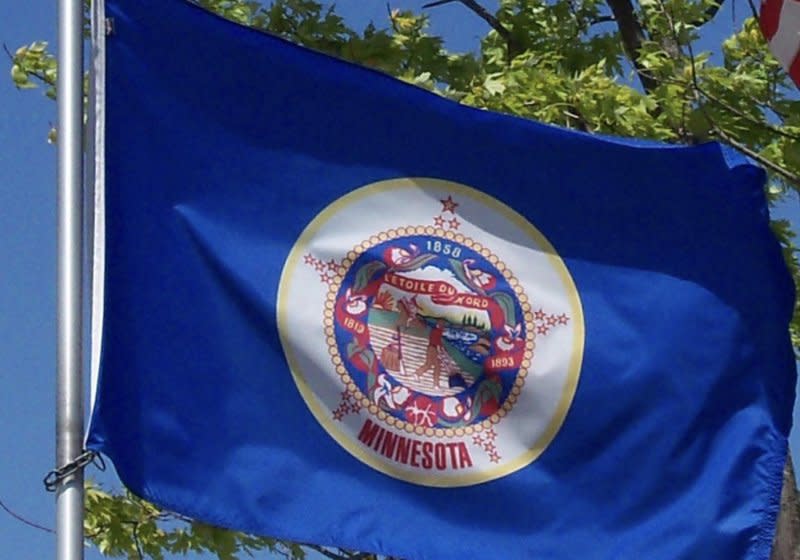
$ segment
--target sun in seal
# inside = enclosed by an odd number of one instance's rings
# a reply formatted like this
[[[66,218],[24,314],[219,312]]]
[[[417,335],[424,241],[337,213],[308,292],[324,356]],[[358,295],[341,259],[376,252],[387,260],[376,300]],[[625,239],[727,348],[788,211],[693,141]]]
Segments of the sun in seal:
[[[293,376],[311,411],[333,438],[362,461],[383,472],[410,482],[434,486],[459,486],[498,478],[531,462],[553,438],[568,409],[576,387],[582,353],[583,325],[579,299],[566,267],[544,237],[523,218],[494,199],[464,185],[431,179],[402,179],[370,185],[350,193],[329,206],[304,231],[286,262],[278,298],[279,333]],[[543,352],[542,367],[537,369],[538,354]]]

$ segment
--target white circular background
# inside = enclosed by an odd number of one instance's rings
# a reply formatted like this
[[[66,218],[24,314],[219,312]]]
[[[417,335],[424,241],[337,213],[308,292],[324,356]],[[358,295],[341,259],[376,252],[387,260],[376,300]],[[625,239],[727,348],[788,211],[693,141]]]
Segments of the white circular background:
[[[437,179],[415,178],[384,181],[354,190],[328,206],[304,230],[290,254],[283,271],[278,296],[278,325],[283,347],[297,385],[313,414],[333,438],[352,454],[381,472],[413,483],[432,486],[461,486],[479,483],[509,474],[535,460],[553,439],[565,418],[576,389],[582,356],[584,331],[582,311],[576,288],[564,264],[547,241],[526,219],[495,199],[470,187]],[[546,336],[536,335],[534,353],[525,383],[513,409],[494,427],[500,463],[492,463],[487,453],[468,435],[446,441],[463,441],[469,449],[474,465],[466,469],[431,471],[394,462],[366,446],[356,438],[367,417],[387,430],[410,439],[426,441],[426,437],[393,428],[364,409],[334,421],[332,414],[339,404],[344,387],[331,360],[323,323],[323,313],[329,290],[314,267],[304,264],[303,257],[309,254],[323,261],[341,261],[354,247],[380,232],[400,227],[433,225],[434,217],[442,214],[442,201],[450,196],[458,205],[454,215],[461,225],[455,231],[485,246],[507,265],[519,282],[534,312],[540,309],[551,315],[567,314],[569,323],[553,327]],[[453,214],[443,213],[448,220]]]

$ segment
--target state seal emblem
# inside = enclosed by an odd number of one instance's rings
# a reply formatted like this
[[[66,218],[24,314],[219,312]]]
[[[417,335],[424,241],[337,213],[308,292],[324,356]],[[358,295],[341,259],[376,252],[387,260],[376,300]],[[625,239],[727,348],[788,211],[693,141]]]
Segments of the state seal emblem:
[[[329,205],[305,229],[285,262],[278,295],[278,323],[281,340],[295,383],[314,416],[341,446],[371,467],[402,480],[427,486],[464,486],[499,478],[529,464],[543,452],[562,424],[576,390],[583,351],[583,318],[577,291],[563,261],[540,232],[522,216],[495,199],[471,187],[434,179],[417,178],[385,181],[359,188]]]

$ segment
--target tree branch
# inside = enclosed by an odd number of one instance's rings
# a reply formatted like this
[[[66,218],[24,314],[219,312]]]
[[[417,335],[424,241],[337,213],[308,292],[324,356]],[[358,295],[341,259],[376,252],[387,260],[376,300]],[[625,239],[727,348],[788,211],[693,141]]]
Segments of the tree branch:
[[[56,86],[56,80],[52,79],[49,79],[44,75],[38,72],[31,70],[25,70],[29,75],[40,80],[44,84],[54,87]],[[16,59],[13,54],[5,43],[1,44],[3,49],[12,63],[14,63]]]
[[[614,15],[601,15],[593,19],[588,22],[589,26],[596,25],[596,24],[612,22],[616,21]]]
[[[749,7],[751,11],[752,17],[757,21],[755,22],[760,22],[760,13],[756,6],[755,5],[753,0],[748,0]]]
[[[507,45],[509,53],[509,58],[513,58],[520,51],[512,35],[511,31],[500,22],[498,18],[493,15],[475,0],[438,0],[424,4],[421,8],[426,9],[457,2],[465,6],[486,22],[504,39]]]
[[[581,112],[575,104],[568,104],[568,108],[563,111],[563,114],[574,123],[574,128],[583,132],[592,133],[593,131],[584,115]]]
[[[606,0],[617,23],[624,49],[636,70],[645,92],[649,93],[657,87],[658,83],[641,64],[639,58],[639,52],[646,37],[642,26],[637,17],[631,0]]]
[[[138,560],[144,560],[145,558],[141,545],[138,533],[139,521],[128,521],[132,526],[132,538],[135,548],[137,555]]]
[[[712,121],[710,121],[712,125],[712,132],[717,135],[726,143],[735,148],[788,181],[793,184],[796,188],[800,188],[800,176],[794,174],[769,160],[733,138],[720,128]]]
[[[711,132],[723,141],[746,155],[791,183],[796,189],[800,188],[800,177],[781,166],[773,162],[759,154],[749,147],[735,139],[720,127],[715,122],[704,106],[700,97],[702,90],[697,77],[696,62],[692,46],[690,43],[687,47],[690,60],[691,78],[695,100],[711,127]]]
[[[775,134],[800,143],[800,136],[784,131],[770,123],[761,121],[743,112],[721,99],[703,89],[699,84],[694,84],[699,93],[725,110],[747,121],[751,124]]]
[[[719,10],[722,6],[726,0],[716,0],[718,2],[708,7],[701,18],[694,21],[688,23],[696,27],[700,27],[711,21],[715,17]]]
[[[769,560],[791,560],[797,557],[797,552],[800,547],[800,513],[797,508],[800,504],[792,462],[791,454],[788,452],[784,469],[780,513],[773,542],[773,550]]]
[[[359,557],[348,553],[347,556],[334,552],[322,546],[313,544],[303,544],[302,546],[313,550],[331,560],[351,560]]]
[[[662,35],[658,36],[654,33],[650,33],[651,39],[657,40],[667,54],[674,59],[681,59],[684,55],[681,45],[681,41],[677,30],[677,26],[670,10],[663,0],[658,0],[658,4],[663,15],[666,19],[668,23],[670,31],[669,35]]]

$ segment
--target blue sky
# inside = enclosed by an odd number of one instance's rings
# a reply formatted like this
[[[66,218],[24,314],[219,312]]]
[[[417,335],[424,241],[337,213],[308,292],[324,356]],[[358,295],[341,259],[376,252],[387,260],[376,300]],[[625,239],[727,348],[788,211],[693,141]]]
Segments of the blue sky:
[[[0,69],[0,260],[3,264],[0,274],[0,481],[0,499],[19,513],[40,524],[52,527],[54,523],[53,496],[44,492],[41,481],[45,473],[53,467],[54,455],[56,239],[55,174],[56,150],[46,143],[47,130],[57,117],[55,104],[44,97],[42,91],[20,92],[14,88],[8,74],[9,65],[4,58]],[[55,1],[49,0],[5,0],[0,3],[0,41],[13,50],[23,44],[42,39],[55,43],[56,35]],[[0,548],[8,558],[45,558],[54,556],[54,539],[52,535],[27,527],[0,511]],[[459,50],[473,49],[487,28],[486,24],[456,4],[437,8],[431,12],[433,31],[446,37],[451,48]],[[386,0],[340,0],[337,4],[341,14],[359,28],[372,20],[381,23],[386,21]],[[722,37],[732,30],[734,19],[729,6],[713,22],[704,46],[718,45]],[[800,225],[800,205],[795,198],[778,208],[778,214]],[[394,0],[391,7],[418,9],[425,0]],[[750,11],[745,1],[737,0],[738,23]],[[800,438],[795,430],[792,437],[792,448],[800,453]],[[100,478],[108,485],[116,484],[112,473]],[[87,560],[101,558],[95,551],[87,551]],[[490,9],[498,3],[485,2]]]

